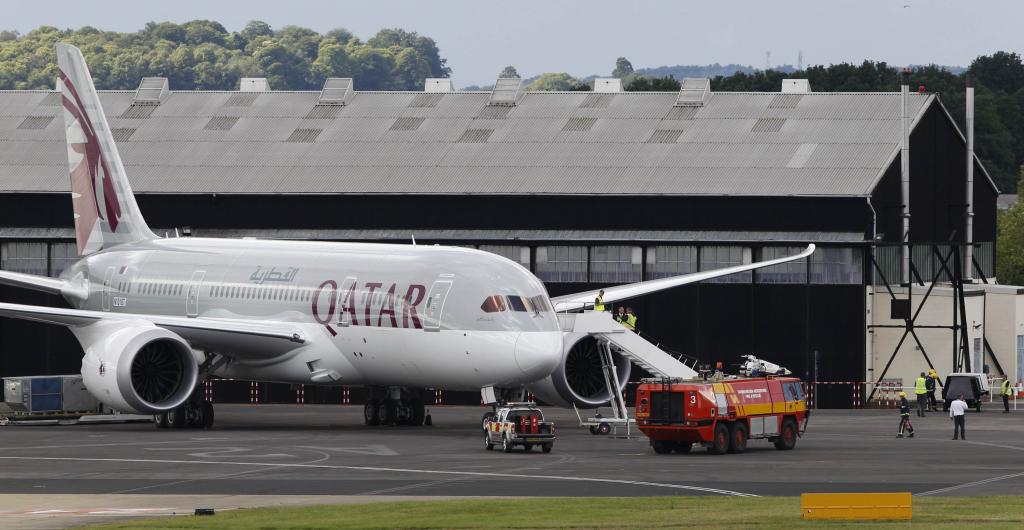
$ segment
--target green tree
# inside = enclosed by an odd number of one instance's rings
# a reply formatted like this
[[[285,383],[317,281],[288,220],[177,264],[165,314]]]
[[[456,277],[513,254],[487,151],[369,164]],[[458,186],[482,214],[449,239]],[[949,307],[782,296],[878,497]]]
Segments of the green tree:
[[[356,90],[384,90],[395,89],[395,82],[394,71],[395,65],[394,56],[386,49],[377,48],[367,45],[361,45],[354,48],[350,53],[354,67],[354,81]]]
[[[519,78],[521,77],[514,66],[509,65],[504,68],[498,75],[499,78]]]
[[[659,78],[652,78],[644,76],[639,76],[633,75],[624,80],[625,84],[624,90],[629,91],[664,91],[675,92],[680,90],[681,84],[671,75]]]
[[[354,38],[354,35],[348,30],[344,28],[336,28],[329,31],[325,34],[325,38],[333,39],[339,43],[344,45]]]
[[[1000,91],[1006,93],[1013,93],[1024,87],[1024,65],[1019,54],[1009,52],[999,51],[990,56],[980,56],[972,62],[969,71],[980,84],[994,91]]]
[[[328,78],[335,77],[352,77],[352,67],[346,48],[336,40],[329,38],[321,42],[316,60],[311,64],[311,78],[314,84],[322,86],[323,82]]]
[[[1019,202],[1006,211],[999,214],[997,240],[997,277],[1000,283],[1012,285],[1024,285],[1024,203]],[[1024,192],[1024,164],[1019,169],[1019,178],[1017,191],[1019,198]]]
[[[567,73],[562,72],[560,73],[544,73],[526,87],[527,90],[534,91],[566,91],[573,90],[579,87],[580,83],[577,79]]]
[[[615,66],[610,76],[622,79],[634,72],[634,69],[631,63],[624,57],[620,57],[616,59]]]

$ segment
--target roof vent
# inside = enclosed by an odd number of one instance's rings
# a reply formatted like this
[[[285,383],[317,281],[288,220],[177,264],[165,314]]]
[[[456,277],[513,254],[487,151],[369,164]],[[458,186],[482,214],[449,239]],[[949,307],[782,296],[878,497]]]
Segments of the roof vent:
[[[428,93],[439,93],[454,92],[453,80],[449,78],[425,78],[425,84],[424,91]]]
[[[240,78],[239,92],[266,92],[270,91],[269,83],[267,78]]]
[[[159,105],[161,101],[167,94],[169,90],[168,78],[163,77],[144,77],[140,83],[132,100],[132,104],[142,104]]]
[[[515,106],[517,101],[522,93],[521,87],[522,85],[522,79],[518,78],[498,78],[495,84],[487,105],[498,106]]]
[[[328,78],[325,82],[316,105],[346,105],[351,99],[354,94],[352,78]]]
[[[610,92],[615,93],[622,92],[622,80],[618,78],[598,78],[594,80],[593,92],[606,93]]]
[[[808,79],[783,79],[781,89],[781,93],[804,94],[812,92],[809,81]]]
[[[711,94],[710,87],[710,80],[707,78],[684,78],[681,84],[681,88],[674,106],[681,107],[703,107],[706,103]]]

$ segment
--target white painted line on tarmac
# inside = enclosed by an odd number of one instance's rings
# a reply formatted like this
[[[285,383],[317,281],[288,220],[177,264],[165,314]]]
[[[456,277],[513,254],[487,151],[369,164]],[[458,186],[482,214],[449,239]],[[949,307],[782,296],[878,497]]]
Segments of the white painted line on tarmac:
[[[1010,474],[967,483],[915,494],[915,496],[923,496],[934,495],[971,487],[987,484],[1004,480],[1020,477],[1024,477],[1024,472],[1019,473]]]
[[[324,464],[297,464],[254,462],[187,460],[135,459],[56,457],[0,456],[3,460],[58,461],[91,462],[135,463],[169,464],[259,466],[274,468],[339,469],[358,471],[367,471],[480,477],[485,478],[509,478],[555,480],[575,482],[589,482],[673,489],[742,497],[759,497],[754,494],[711,488],[676,484],[601,478],[479,472],[378,467],[330,465]]]

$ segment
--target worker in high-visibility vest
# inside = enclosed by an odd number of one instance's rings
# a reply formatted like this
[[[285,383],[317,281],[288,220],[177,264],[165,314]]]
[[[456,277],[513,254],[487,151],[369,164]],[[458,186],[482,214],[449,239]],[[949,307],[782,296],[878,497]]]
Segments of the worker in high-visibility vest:
[[[626,318],[624,322],[624,326],[631,330],[636,331],[637,327],[638,318],[633,312],[632,307],[626,307]]]
[[[1001,384],[1000,394],[1001,394],[1004,406],[1004,413],[1010,413],[1009,404],[1009,399],[1011,395],[1012,391],[1012,387],[1008,376]]]
[[[917,415],[920,417],[925,417],[925,412],[927,404],[927,381],[925,372],[921,372],[915,383],[915,392],[917,399]]]
[[[594,310],[597,311],[604,311],[605,309],[603,297],[604,297],[604,291],[600,290],[596,298],[595,297]]]

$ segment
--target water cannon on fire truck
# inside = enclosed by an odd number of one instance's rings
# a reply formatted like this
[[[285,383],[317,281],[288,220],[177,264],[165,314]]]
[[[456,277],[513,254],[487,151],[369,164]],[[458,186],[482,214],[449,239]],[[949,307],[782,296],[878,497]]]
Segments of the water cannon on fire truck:
[[[769,375],[790,375],[791,371],[786,368],[771,362],[760,359],[752,355],[743,355],[742,358],[747,359],[740,365],[739,372],[741,376],[750,377],[759,377]]]

